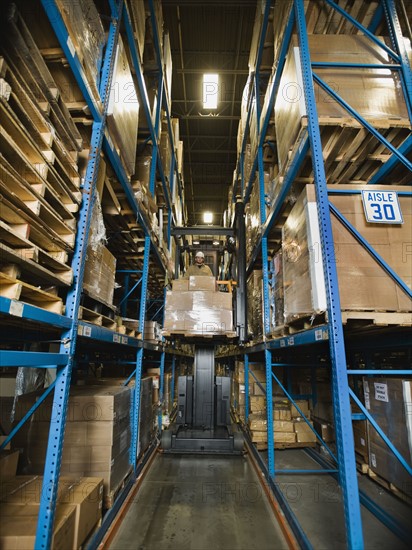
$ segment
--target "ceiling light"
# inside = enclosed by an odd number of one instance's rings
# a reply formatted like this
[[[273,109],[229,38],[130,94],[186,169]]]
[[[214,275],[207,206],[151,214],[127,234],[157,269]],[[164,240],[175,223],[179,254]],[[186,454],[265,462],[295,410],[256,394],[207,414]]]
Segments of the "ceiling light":
[[[193,245],[199,245],[200,243],[200,241],[196,240],[194,240],[193,243]]]
[[[218,246],[219,245],[219,241],[215,240],[213,242],[213,246]]]
[[[219,74],[203,74],[203,109],[217,109],[218,95]]]
[[[204,212],[203,217],[204,224],[205,223],[210,224],[213,222],[213,213],[209,212]]]

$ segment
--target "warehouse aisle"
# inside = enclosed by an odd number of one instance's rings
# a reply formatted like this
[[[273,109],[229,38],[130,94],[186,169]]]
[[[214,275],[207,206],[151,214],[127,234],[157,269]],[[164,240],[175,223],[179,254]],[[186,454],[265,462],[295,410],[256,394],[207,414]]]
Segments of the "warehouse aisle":
[[[274,517],[263,490],[250,463],[244,457],[177,456],[159,455],[154,462],[115,537],[110,546],[111,550],[177,550],[258,550],[288,549],[286,541]]]

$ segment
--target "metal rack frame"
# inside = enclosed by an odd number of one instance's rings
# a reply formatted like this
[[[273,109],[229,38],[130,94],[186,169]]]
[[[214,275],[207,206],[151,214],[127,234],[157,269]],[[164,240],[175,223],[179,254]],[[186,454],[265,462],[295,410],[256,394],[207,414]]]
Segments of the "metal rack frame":
[[[412,172],[412,163],[405,157],[412,150],[412,139],[408,138],[399,148],[394,147],[321,79],[313,70],[325,66],[356,68],[354,64],[333,64],[311,63],[303,0],[294,0],[286,26],[277,65],[270,82],[269,102],[264,121],[260,120],[258,96],[260,61],[272,2],[267,0],[265,8],[252,93],[249,99],[246,127],[238,162],[236,182],[240,174],[242,193],[245,205],[249,200],[257,168],[260,188],[260,211],[262,234],[255,247],[247,271],[249,275],[258,257],[262,258],[263,284],[264,335],[268,334],[270,327],[268,237],[300,167],[309,150],[312,157],[327,297],[328,324],[288,337],[277,338],[252,347],[244,354],[246,405],[247,414],[250,353],[264,352],[266,369],[266,396],[268,404],[272,399],[272,379],[276,381],[290,401],[298,408],[292,396],[272,371],[278,364],[272,361],[272,352],[278,349],[327,341],[331,360],[333,400],[337,447],[337,457],[329,450],[338,470],[330,463],[320,464],[325,468],[319,472],[337,474],[343,495],[347,543],[350,548],[364,548],[360,504],[364,505],[400,537],[404,538],[404,531],[389,515],[358,490],[350,404],[351,398],[361,407],[364,417],[369,420],[409,473],[411,468],[385,435],[348,385],[348,375],[385,374],[411,376],[412,370],[383,371],[379,370],[347,370],[336,264],[329,259],[335,257],[331,221],[331,213],[339,218],[365,248],[380,264],[407,295],[412,296],[410,289],[393,271],[329,201],[313,83],[317,82],[329,95],[343,107],[391,152],[391,156],[368,183],[378,183],[396,164],[401,163]],[[302,136],[285,176],[283,186],[268,217],[265,209],[262,147],[279,86],[294,25],[298,34],[303,86],[308,120],[308,129]],[[395,63],[376,65],[376,68],[388,68],[399,72],[410,117],[411,113],[411,72],[398,18],[393,0],[382,0],[368,30],[366,29],[332,0],[323,0],[388,53]],[[295,534],[304,548],[311,548],[310,541],[304,536],[297,520],[284,497],[273,482],[280,471],[275,469],[275,461],[272,407],[267,407],[268,443],[267,464],[262,461],[267,479],[290,522]],[[243,165],[244,153],[250,122],[250,108],[254,92],[257,111],[258,144],[249,181],[244,182]],[[390,49],[373,35],[384,15],[386,19],[392,44]],[[404,196],[412,196],[407,190]],[[365,64],[355,65],[362,69]],[[317,438],[325,444],[317,433]]]
[[[148,286],[149,262],[151,253],[166,273],[166,268],[150,229],[136,202],[133,191],[106,127],[106,118],[120,25],[124,26],[133,65],[153,147],[153,159],[150,176],[150,191],[154,193],[157,169],[161,179],[168,212],[168,243],[170,247],[171,228],[174,223],[171,201],[171,193],[158,152],[158,141],[162,106],[166,109],[172,156],[172,163],[169,181],[177,184],[180,198],[182,197],[182,184],[177,169],[173,136],[167,100],[165,96],[164,73],[160,50],[160,41],[155,20],[153,0],[149,0],[159,75],[159,101],[154,125],[151,116],[147,92],[141,64],[127,7],[122,0],[108,0],[111,12],[111,21],[106,47],[99,90],[101,103],[95,100],[89,89],[86,76],[76,52],[70,46],[69,34],[54,0],[41,0],[43,6],[77,83],[88,106],[93,119],[91,146],[82,193],[83,199],[80,211],[72,266],[75,277],[66,302],[66,315],[58,315],[24,303],[0,297],[0,313],[12,315],[61,330],[61,343],[59,353],[0,351],[1,365],[26,367],[57,368],[56,380],[50,385],[1,446],[3,449],[21,427],[54,390],[53,406],[58,413],[51,421],[46,457],[42,495],[38,520],[35,548],[51,548],[57,492],[72,371],[75,361],[78,336],[122,346],[116,349],[136,350],[135,369],[124,384],[128,384],[134,377],[135,385],[132,395],[132,434],[130,452],[130,464],[134,467],[132,479],[119,495],[112,509],[106,514],[102,530],[93,538],[92,545],[101,539],[103,529],[107,529],[138,473],[137,457],[139,433],[140,385],[145,347],[160,354],[163,367],[165,354],[163,345],[153,345],[80,320],[78,316],[92,210],[96,194],[95,190],[101,151],[104,150],[145,235],[144,259],[140,282],[141,286],[139,313],[139,328],[144,334]]]

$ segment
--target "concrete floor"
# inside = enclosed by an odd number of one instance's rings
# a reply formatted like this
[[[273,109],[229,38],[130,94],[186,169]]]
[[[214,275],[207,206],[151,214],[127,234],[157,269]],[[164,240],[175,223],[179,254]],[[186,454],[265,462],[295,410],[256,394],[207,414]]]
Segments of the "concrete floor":
[[[315,550],[346,550],[345,528],[342,499],[340,489],[336,481],[328,475],[277,475],[277,481],[293,511]],[[361,510],[365,550],[405,550],[411,547],[404,544],[372,514],[362,506]],[[359,488],[364,492],[405,527],[410,529],[411,509],[405,504],[379,486],[365,475],[358,475]],[[321,467],[301,449],[290,449],[275,452],[275,469],[318,469]]]
[[[270,508],[253,468],[244,457],[172,456],[159,455],[155,460],[116,535],[110,546],[112,550],[237,550],[282,550],[288,547]]]
[[[240,457],[219,457],[171,456],[159,455],[148,473],[117,534],[110,547],[113,550],[267,550],[282,550],[287,546],[266,499],[257,477],[247,459]],[[315,550],[346,550],[346,540],[342,500],[339,487],[332,477],[325,475],[287,475],[277,475],[277,481],[312,545]],[[405,550],[411,547],[404,544],[366,509],[362,507],[365,550]],[[359,487],[406,528],[410,525],[411,509],[365,476],[359,476]],[[321,468],[301,448],[275,452],[275,469],[314,469]]]

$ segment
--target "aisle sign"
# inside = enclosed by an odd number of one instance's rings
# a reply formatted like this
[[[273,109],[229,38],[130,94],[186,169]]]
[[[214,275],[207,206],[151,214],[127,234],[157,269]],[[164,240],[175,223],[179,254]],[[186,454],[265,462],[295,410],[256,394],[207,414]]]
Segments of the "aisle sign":
[[[362,197],[365,214],[367,222],[372,223],[401,224],[403,223],[403,219],[398,198],[397,192],[393,191],[362,191]]]

